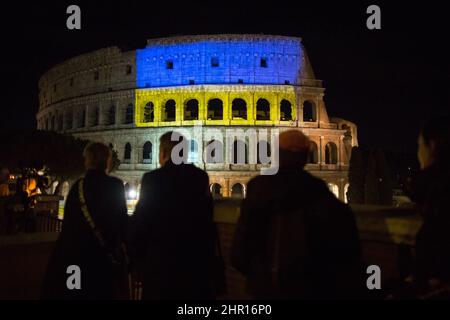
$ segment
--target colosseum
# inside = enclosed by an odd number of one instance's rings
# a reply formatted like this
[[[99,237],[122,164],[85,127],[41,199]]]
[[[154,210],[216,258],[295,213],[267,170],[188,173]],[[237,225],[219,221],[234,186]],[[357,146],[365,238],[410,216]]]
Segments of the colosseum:
[[[246,153],[253,147],[245,136],[234,140],[232,148],[223,148],[224,161],[208,161],[202,156],[210,141],[205,141],[204,132],[195,128],[213,129],[224,134],[228,128],[241,129],[244,133],[253,128],[256,132],[293,129],[303,131],[311,139],[311,152],[306,169],[327,182],[332,192],[342,200],[346,201],[348,167],[351,148],[357,145],[357,127],[352,122],[329,116],[323,99],[325,90],[321,80],[316,79],[306,51],[298,37],[259,35],[233,35],[226,34],[173,37],[148,40],[145,48],[125,52],[117,47],[109,47],[75,57],[53,67],[42,76],[39,82],[39,110],[37,116],[37,125],[39,130],[52,130],[85,139],[104,142],[117,151],[121,164],[114,174],[125,181],[128,190],[139,190],[140,179],[144,173],[158,167],[158,139],[165,131],[182,130],[191,134],[189,161],[206,170],[210,176],[211,190],[215,197],[244,197],[249,179],[258,174],[263,165],[258,161],[250,161],[247,155],[241,159],[228,153],[243,145]],[[259,139],[258,145],[264,142],[270,146],[270,142]]]

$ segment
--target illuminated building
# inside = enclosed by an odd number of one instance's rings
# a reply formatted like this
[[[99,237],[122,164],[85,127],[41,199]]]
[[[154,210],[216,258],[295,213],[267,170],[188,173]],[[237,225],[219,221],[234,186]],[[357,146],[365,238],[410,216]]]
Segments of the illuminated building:
[[[199,125],[223,131],[230,127],[246,130],[250,128],[274,130],[298,129],[309,136],[312,142],[312,152],[306,169],[327,181],[332,191],[340,198],[345,200],[348,166],[351,147],[357,145],[357,130],[354,124],[343,119],[329,117],[323,100],[324,92],[321,81],[316,79],[307,54],[299,38],[292,37],[257,35],[225,35],[174,37],[148,40],[146,48],[130,51],[122,51],[116,47],[110,47],[75,57],[53,67],[42,76],[39,83],[40,108],[37,117],[39,129],[70,133],[75,136],[105,143],[117,150],[121,164],[115,175],[126,181],[132,190],[137,190],[143,172],[158,168],[158,139],[165,131],[181,129],[192,130],[193,138],[191,143],[192,153],[202,155],[207,142],[193,133],[194,127]],[[213,193],[228,196],[245,194],[245,188],[249,179],[259,173],[261,165],[248,163],[235,164],[233,160],[225,163],[205,163],[202,156],[192,159],[196,165],[207,170],[209,174]]]

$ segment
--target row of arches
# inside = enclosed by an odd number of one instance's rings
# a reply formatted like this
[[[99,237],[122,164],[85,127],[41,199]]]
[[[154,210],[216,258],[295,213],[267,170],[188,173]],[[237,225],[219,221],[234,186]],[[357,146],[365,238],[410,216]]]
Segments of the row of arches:
[[[76,112],[72,111],[67,111],[67,112],[49,116],[43,119],[39,125],[39,128],[45,130],[53,130],[57,131],[68,130],[87,127],[93,127],[101,125],[130,124],[134,123],[134,105],[131,103],[120,109],[121,113],[119,119],[117,119],[117,106],[113,104],[109,106],[101,108],[100,106],[93,106],[77,108]],[[104,117],[100,117],[102,113]]]
[[[210,164],[225,163],[223,143],[217,140],[212,140],[205,144],[205,162]],[[249,164],[249,152],[247,143],[242,140],[236,139],[233,143],[232,153],[231,158],[232,164]],[[256,160],[258,164],[266,164],[270,163],[271,151],[271,146],[268,141],[262,140],[257,143]],[[332,142],[328,142],[325,146],[325,155],[324,164],[337,164],[338,160],[338,150],[336,144]],[[146,141],[142,147],[142,154],[138,162],[145,164],[151,164],[153,160],[153,145],[150,141]],[[189,147],[188,162],[193,163],[199,162],[199,149],[197,140],[191,139],[189,142]],[[319,164],[319,157],[318,147],[315,142],[311,142],[310,152],[308,158],[308,164]],[[124,163],[130,163],[132,155],[132,146],[129,142],[124,145],[123,160]],[[109,147],[113,148],[112,143]]]
[[[328,142],[325,146],[324,163],[327,164],[337,164],[338,162],[338,150],[337,145],[333,142]],[[319,156],[318,147],[316,143],[312,141],[310,142],[310,151],[308,157],[308,163],[311,164],[318,164],[319,162]]]
[[[153,160],[153,144],[149,141],[148,141],[143,144],[142,151],[142,157],[140,158],[140,162],[144,164],[151,164]],[[132,152],[132,148],[131,143],[126,143],[124,147],[123,160],[124,163],[129,163],[131,162]],[[109,144],[110,148],[113,149],[113,144]]]
[[[232,185],[231,190],[231,197],[234,198],[241,199],[245,197],[245,188],[244,184],[240,183],[236,183]],[[214,183],[210,185],[210,191],[214,199],[221,198],[228,195],[223,195],[223,190],[222,186],[218,183]]]
[[[118,107],[114,104],[102,108],[99,106],[78,108],[76,112],[70,111],[63,113],[46,117],[40,122],[39,128],[45,130],[53,130],[58,131],[105,125],[109,126],[119,124],[134,124],[134,105],[130,103],[120,109],[121,113],[119,119],[117,119],[117,111]],[[247,102],[241,98],[237,98],[232,101],[231,111],[231,120],[247,120],[249,116]],[[207,108],[207,120],[224,120],[223,103],[221,99],[215,98],[208,101]],[[199,107],[199,101],[196,99],[189,99],[184,103],[183,114],[183,121],[200,120]],[[270,103],[267,99],[259,98],[256,104],[256,121],[266,121],[271,120],[271,108]],[[177,107],[175,99],[169,99],[163,105],[161,112],[161,120],[167,122],[176,121],[176,109]],[[282,99],[279,108],[279,121],[293,121],[295,116],[293,112],[292,103],[286,99]],[[317,113],[316,106],[310,101],[305,101],[303,105],[303,121],[308,122],[313,122],[317,121]],[[144,105],[142,119],[142,123],[151,123],[155,121],[155,105],[151,100]]]
[[[241,98],[236,98],[232,100],[231,111],[231,120],[248,120],[248,109],[247,102]],[[217,98],[212,98],[207,103],[207,120],[224,120],[223,101]],[[189,99],[184,102],[183,109],[183,120],[199,120],[199,101],[196,99]],[[256,101],[256,120],[263,121],[271,120],[271,108],[270,103],[267,99],[261,98]],[[161,121],[176,121],[176,109],[177,107],[175,99],[169,99],[163,103],[161,110]],[[292,121],[296,117],[293,113],[292,103],[286,99],[282,99],[279,107],[280,121]],[[150,123],[155,121],[155,105],[153,101],[148,101],[143,108],[142,119],[142,123]],[[304,121],[317,121],[316,110],[315,105],[310,101],[305,101],[303,107],[303,117]]]
[[[244,183],[237,182],[232,185],[230,191],[230,196],[233,198],[244,198],[246,193],[246,187]],[[212,183],[210,186],[210,191],[214,199],[225,197],[229,196],[224,193],[224,189],[220,183]],[[51,193],[53,194],[58,184],[62,183],[61,191],[61,195],[66,198],[69,192],[69,181],[60,181],[62,182],[55,181],[51,187]],[[340,198],[339,193],[339,187],[336,183],[328,182],[327,185],[329,189],[336,197],[336,198]],[[347,203],[347,193],[349,185],[347,182],[344,186],[343,191],[344,202]],[[126,193],[128,196],[128,190],[131,189],[129,184],[127,182],[125,185]],[[137,191],[141,189],[138,185]]]
[[[233,184],[231,188],[231,192],[230,196],[233,198],[244,198],[246,189],[244,184],[238,182],[238,183]],[[210,191],[214,199],[221,198],[227,196],[223,194],[223,187],[218,183],[212,183],[210,186]],[[330,191],[334,194],[336,198],[340,198],[339,190],[339,186],[335,183],[331,182],[328,182],[327,185]],[[350,184],[346,183],[343,189],[343,201],[347,204],[347,193],[349,185]]]

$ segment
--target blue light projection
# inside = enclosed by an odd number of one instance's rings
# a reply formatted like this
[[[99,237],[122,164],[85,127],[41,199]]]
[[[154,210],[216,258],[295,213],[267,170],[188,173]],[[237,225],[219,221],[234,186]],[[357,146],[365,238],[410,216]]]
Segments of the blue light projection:
[[[302,50],[300,39],[287,39],[222,41],[214,40],[204,40],[192,43],[166,44],[150,45],[143,49],[138,49],[136,53],[137,77],[137,84],[138,88],[204,84],[289,84],[294,85],[299,84],[302,56]]]

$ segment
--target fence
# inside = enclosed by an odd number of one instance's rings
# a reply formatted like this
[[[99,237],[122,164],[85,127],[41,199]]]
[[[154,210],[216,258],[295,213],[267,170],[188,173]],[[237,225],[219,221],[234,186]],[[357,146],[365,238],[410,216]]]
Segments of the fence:
[[[63,220],[52,214],[45,212],[40,212],[36,214],[35,222],[36,224],[36,232],[61,232],[62,224]]]

